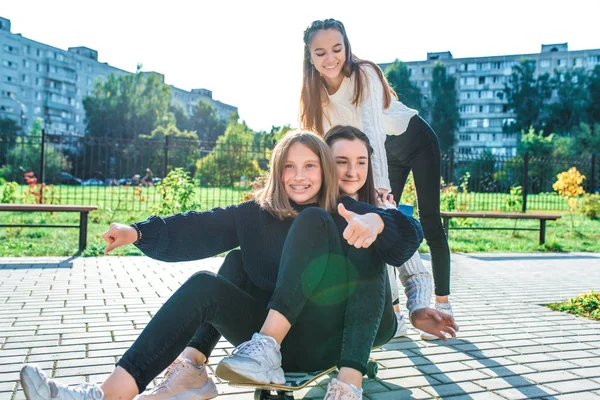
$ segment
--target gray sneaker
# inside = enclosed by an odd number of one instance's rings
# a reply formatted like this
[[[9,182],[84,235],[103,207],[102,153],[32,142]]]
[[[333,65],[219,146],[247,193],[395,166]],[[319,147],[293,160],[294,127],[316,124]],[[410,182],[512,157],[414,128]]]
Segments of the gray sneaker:
[[[231,356],[223,358],[217,367],[215,374],[220,378],[228,381],[232,384],[285,384],[286,380],[281,365],[281,359],[280,346],[272,337],[258,333],[255,333],[250,341],[245,342],[235,348]]]
[[[101,389],[95,385],[91,384],[86,384],[75,386],[67,386],[59,384],[51,379],[35,364],[27,364],[21,369],[20,376],[20,381],[25,393],[27,400],[104,400],[104,395]]]
[[[394,338],[403,337],[403,336],[407,336],[408,332],[408,328],[407,325],[406,320],[401,312],[395,312],[397,320],[397,330],[394,336]]]
[[[362,389],[358,389],[353,385],[342,382],[335,378],[333,378],[328,385],[326,393],[324,400],[362,400]]]
[[[452,307],[450,303],[440,303],[436,302],[434,307],[437,311],[453,316],[453,312]],[[426,332],[421,332],[420,337],[424,340],[431,341],[436,340],[440,340],[440,338],[436,336]]]
[[[215,384],[212,379],[208,376],[205,365],[200,368],[196,367],[192,362],[187,359],[178,358],[168,369],[162,381],[151,393],[138,397],[138,400],[204,400],[211,399],[217,396],[218,392]]]

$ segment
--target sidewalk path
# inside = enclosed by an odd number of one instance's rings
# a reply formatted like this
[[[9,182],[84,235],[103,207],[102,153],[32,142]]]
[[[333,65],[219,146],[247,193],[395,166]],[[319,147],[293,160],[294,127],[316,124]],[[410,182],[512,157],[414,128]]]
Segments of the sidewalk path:
[[[446,342],[423,342],[411,328],[409,337],[393,340],[373,355],[380,365],[378,379],[364,381],[365,399],[382,400],[443,398],[448,399],[600,399],[600,323],[547,309],[542,304],[556,302],[592,290],[600,291],[600,254],[580,253],[557,254],[539,253],[523,254],[453,254],[452,301],[461,330],[457,339]],[[171,264],[157,262],[144,257],[44,258],[0,258],[0,400],[25,399],[17,382],[19,369],[24,362],[35,362],[65,383],[99,382],[112,371],[114,363],[133,341],[163,302],[194,272],[203,269],[216,271],[222,259],[215,258],[198,262]],[[252,391],[218,384],[222,399],[253,399]],[[229,343],[221,341],[210,360],[212,367],[233,349]],[[323,398],[326,379],[295,397]]]

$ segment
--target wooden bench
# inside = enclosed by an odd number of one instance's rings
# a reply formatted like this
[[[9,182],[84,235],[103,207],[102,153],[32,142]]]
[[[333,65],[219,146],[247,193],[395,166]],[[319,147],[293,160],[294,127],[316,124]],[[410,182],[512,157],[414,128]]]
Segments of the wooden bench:
[[[26,225],[20,224],[0,224],[0,227],[35,227],[58,228],[79,228],[79,252],[83,252],[85,250],[87,243],[87,231],[88,213],[91,211],[97,210],[97,206],[67,205],[35,204],[0,204],[0,211],[15,212],[79,212],[80,214],[79,225],[59,225],[37,224],[30,224]]]
[[[545,243],[546,221],[551,220],[553,221],[561,218],[560,215],[544,214],[507,213],[497,212],[441,212],[444,227],[447,233],[449,229],[449,220],[452,218],[485,218],[508,219],[536,219],[540,221],[539,234],[539,244],[541,245]],[[465,229],[510,230],[539,230],[536,228],[497,228],[475,227],[456,227],[452,229]]]

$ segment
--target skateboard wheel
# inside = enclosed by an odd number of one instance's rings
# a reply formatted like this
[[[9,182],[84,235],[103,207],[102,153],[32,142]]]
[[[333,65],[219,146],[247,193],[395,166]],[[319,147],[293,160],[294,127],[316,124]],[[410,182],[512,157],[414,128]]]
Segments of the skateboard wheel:
[[[377,362],[373,361],[369,361],[367,364],[367,377],[370,378],[374,378],[377,376],[378,370],[378,366]]]
[[[295,400],[292,392],[277,391],[274,395],[271,390],[260,389],[256,389],[254,393],[254,400]]]

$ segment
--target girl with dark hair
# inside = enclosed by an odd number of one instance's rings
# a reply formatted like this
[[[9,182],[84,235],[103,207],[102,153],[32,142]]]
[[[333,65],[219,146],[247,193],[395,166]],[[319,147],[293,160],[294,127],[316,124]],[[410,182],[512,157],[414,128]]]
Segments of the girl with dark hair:
[[[274,149],[267,185],[253,200],[223,209],[217,208],[204,212],[190,212],[164,217],[152,216],[148,220],[131,225],[112,224],[102,237],[108,242],[105,254],[122,245],[134,244],[149,257],[168,262],[198,260],[239,247],[245,282],[231,282],[223,276],[204,271],[195,274],[174,293],[154,316],[132,346],[119,360],[115,369],[100,386],[90,384],[68,387],[48,378],[40,368],[31,363],[22,367],[20,381],[28,400],[90,400],[132,399],[140,392],[181,353],[199,327],[207,330],[203,340],[202,355],[206,361],[218,340],[218,335],[207,333],[215,329],[237,347],[236,356],[254,359],[254,377],[264,382],[283,383],[282,365],[290,370],[317,369],[336,363],[341,366],[359,364],[364,356],[361,348],[343,345],[343,338],[355,343],[387,339],[393,334],[395,323],[371,325],[376,332],[364,337],[365,329],[347,329],[366,317],[351,307],[356,278],[365,274],[372,286],[386,283],[379,265],[384,261],[405,261],[417,248],[422,238],[418,222],[400,214],[378,209],[347,197],[338,200],[337,176],[329,148],[318,136],[308,132],[297,132],[286,135]],[[208,399],[217,396],[215,384],[207,376],[205,366],[178,359],[167,372],[161,389],[153,397],[164,399],[191,395],[198,399]],[[426,316],[422,323],[433,331],[441,329],[453,334],[453,320]],[[276,339],[281,332],[267,323],[273,315],[282,315],[290,324],[285,342]],[[373,314],[381,320],[385,302],[381,295],[361,301],[370,305]],[[182,385],[170,385],[171,377],[180,382],[193,380],[197,387],[191,394]]]
[[[417,111],[409,108],[397,100],[397,96],[386,80],[380,68],[373,62],[360,59],[353,54],[344,25],[335,19],[313,21],[304,33],[303,85],[300,100],[300,124],[302,128],[312,130],[322,135],[333,125],[350,125],[358,128],[366,134],[374,150],[372,160],[375,188],[383,199],[391,192],[396,199],[400,199],[408,174],[412,170],[417,191],[419,216],[431,254],[436,299],[435,308],[452,316],[452,309],[448,299],[450,292],[450,252],[440,213],[440,151],[438,138],[426,122],[420,118]],[[438,338],[423,331],[422,339],[433,340]]]
[[[381,208],[395,208],[395,203],[381,202],[375,191],[371,159],[373,151],[368,138],[362,131],[351,126],[343,126],[339,125],[330,129],[325,135],[324,139],[332,150],[334,160],[337,167],[340,194],[349,196],[359,201],[368,203]],[[405,288],[409,318],[415,310],[429,307],[432,287],[431,275],[424,266],[418,252],[415,252],[410,259],[399,267],[388,265],[388,273],[394,310],[398,323],[397,331],[394,337],[405,336],[408,332],[408,327],[399,307],[399,296],[397,278],[399,278]]]

